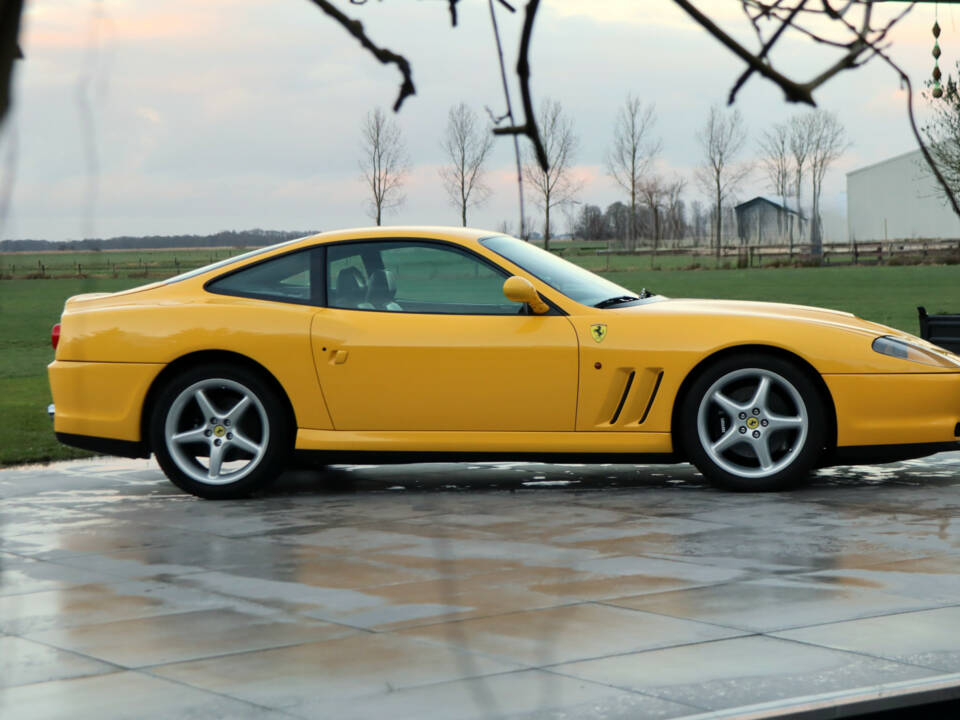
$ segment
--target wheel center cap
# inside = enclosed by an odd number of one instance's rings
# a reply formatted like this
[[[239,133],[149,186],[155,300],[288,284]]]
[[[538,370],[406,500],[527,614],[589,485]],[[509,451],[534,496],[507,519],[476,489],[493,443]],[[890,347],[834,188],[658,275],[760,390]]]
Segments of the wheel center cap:
[[[213,430],[214,435],[218,437],[223,437],[226,433],[226,428],[222,425],[216,425]]]
[[[746,422],[747,427],[751,429],[755,429],[759,427],[760,424],[758,419],[755,417],[749,417]]]

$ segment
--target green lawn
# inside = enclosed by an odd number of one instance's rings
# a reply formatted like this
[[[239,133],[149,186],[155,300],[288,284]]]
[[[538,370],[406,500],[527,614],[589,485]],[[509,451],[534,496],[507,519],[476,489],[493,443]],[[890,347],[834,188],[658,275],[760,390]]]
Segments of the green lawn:
[[[66,297],[85,292],[111,292],[135,286],[144,280],[117,279],[64,280],[0,280],[0,466],[22,462],[80,457],[86,454],[66,447],[56,442],[46,410],[51,398],[46,378],[46,365],[54,358],[50,340],[50,329],[57,322]]]
[[[679,258],[663,258],[662,270],[649,271],[649,259],[614,256],[610,261],[612,272],[604,273],[613,281],[637,291],[643,287],[668,296],[764,300],[822,306],[850,311],[862,317],[918,334],[916,305],[925,305],[930,312],[960,312],[960,266],[865,266],[731,270],[679,270]],[[45,409],[50,400],[45,368],[52,358],[49,335],[67,297],[84,292],[116,291],[144,283],[145,279],[117,278],[0,280],[0,465],[76,457],[84,455],[55,442]],[[607,258],[588,255],[572,258],[594,270],[604,266]]]
[[[913,265],[909,266],[860,266],[805,268],[780,268],[741,270],[666,270],[656,271],[630,270],[603,274],[614,282],[635,290],[644,288],[672,297],[690,297],[774,301],[818,306],[852,312],[858,316],[915,334],[920,334],[916,307],[923,304],[929,312],[960,312],[960,266]]]

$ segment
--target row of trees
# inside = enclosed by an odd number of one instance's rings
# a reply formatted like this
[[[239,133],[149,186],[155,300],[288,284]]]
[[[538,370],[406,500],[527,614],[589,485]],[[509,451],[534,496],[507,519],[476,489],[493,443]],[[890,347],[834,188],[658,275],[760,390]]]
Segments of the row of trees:
[[[763,132],[760,140],[761,164],[769,186],[786,206],[789,198],[795,198],[795,207],[798,211],[803,207],[802,198],[805,177],[809,175],[809,186],[811,193],[810,228],[810,240],[816,250],[823,241],[822,219],[820,208],[824,180],[828,170],[842,155],[849,145],[844,128],[832,113],[820,111],[792,116],[786,123],[777,124]],[[791,243],[802,233],[802,227],[791,226],[785,229]]]
[[[537,118],[549,166],[545,170],[530,151],[523,157],[522,174],[528,198],[542,211],[543,239],[548,248],[557,211],[563,209],[576,233],[584,237],[613,237],[632,250],[642,238],[651,242],[655,254],[663,237],[706,238],[706,227],[718,254],[725,229],[733,222],[732,205],[744,181],[759,167],[772,194],[799,213],[808,187],[810,195],[809,238],[816,248],[822,241],[821,198],[826,173],[849,146],[844,129],[834,114],[819,109],[799,114],[762,132],[756,145],[757,154],[753,159],[744,158],[750,136],[740,111],[712,107],[697,137],[701,150],[701,163],[695,174],[695,183],[709,200],[709,210],[696,201],[692,205],[693,216],[688,223],[683,197],[688,181],[658,169],[663,143],[654,133],[657,120],[655,107],[630,94],[616,114],[611,143],[605,159],[606,172],[624,194],[623,201],[610,204],[605,213],[595,206],[579,206],[579,212],[570,212],[582,187],[572,171],[579,143],[572,121],[558,101],[544,100]],[[446,160],[439,174],[452,205],[458,209],[463,226],[467,225],[468,210],[488,200],[491,191],[483,175],[494,141],[489,127],[463,102],[450,109],[446,129],[440,143]],[[363,124],[360,165],[369,193],[369,213],[379,226],[385,213],[404,203],[403,184],[411,162],[398,124],[378,108],[368,113]],[[791,213],[782,214],[780,235],[792,243],[803,239],[803,222],[793,223]]]
[[[652,210],[643,202],[638,203],[634,214],[624,202],[614,201],[604,209],[596,205],[586,204],[579,205],[569,224],[571,231],[576,237],[587,240],[609,240],[622,241],[625,248],[632,225],[637,228],[638,238],[648,240],[653,244],[656,222]],[[695,200],[688,205],[681,197],[674,195],[664,205],[659,217],[660,240],[675,242],[688,241],[701,246],[712,241],[716,224],[715,209]],[[725,228],[733,227],[735,223],[735,209],[731,203],[722,204],[721,226]]]

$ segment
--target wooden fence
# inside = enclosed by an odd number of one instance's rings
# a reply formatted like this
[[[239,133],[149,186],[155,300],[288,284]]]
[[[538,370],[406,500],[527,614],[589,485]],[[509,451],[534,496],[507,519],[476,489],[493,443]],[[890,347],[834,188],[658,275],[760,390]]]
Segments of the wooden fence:
[[[759,267],[770,263],[836,265],[895,263],[899,261],[941,261],[947,259],[960,259],[960,239],[946,240],[908,240],[840,243],[823,243],[820,254],[815,253],[812,244],[774,245],[747,245],[737,244],[721,245],[719,256],[723,259],[735,258],[740,266]],[[675,247],[657,249],[657,254],[667,256],[716,257],[716,248],[707,246],[681,248]],[[612,254],[616,255],[649,256],[654,253],[653,248],[647,246],[631,250],[602,248],[595,251],[598,255]]]
[[[168,277],[242,252],[241,248],[214,248],[200,252],[180,252],[173,250],[127,251],[124,258],[106,253],[71,253],[69,258],[59,258],[56,253],[43,254],[15,253],[0,255],[0,279],[21,278],[115,277],[146,278]],[[874,242],[823,243],[821,255],[814,254],[811,244],[777,245],[751,245],[729,244],[721,246],[720,258],[726,262],[733,261],[737,267],[760,267],[773,264],[800,265],[858,265],[927,262],[960,262],[960,239],[949,240],[905,240]],[[649,257],[654,251],[649,245],[632,250],[597,247],[597,243],[583,243],[570,244],[558,243],[550,249],[567,256],[587,254]],[[716,248],[705,246],[663,247],[657,250],[657,256],[690,257],[692,262],[707,261],[716,255]]]
[[[178,254],[169,250],[123,251],[127,255],[122,259],[112,257],[111,253],[97,252],[71,252],[69,258],[58,257],[57,253],[12,253],[0,255],[0,279],[10,279],[108,277],[151,278],[168,277],[241,253],[243,249],[225,248],[213,248],[208,251]]]

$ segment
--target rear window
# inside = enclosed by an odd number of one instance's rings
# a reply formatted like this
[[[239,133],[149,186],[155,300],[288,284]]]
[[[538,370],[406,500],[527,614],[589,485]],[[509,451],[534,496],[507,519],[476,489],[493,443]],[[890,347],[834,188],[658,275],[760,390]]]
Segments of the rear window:
[[[216,269],[228,266],[238,261],[256,257],[270,252],[299,242],[306,238],[297,238],[261,248],[258,248],[236,256],[219,261],[172,277],[164,281],[164,284],[169,284],[181,281],[195,277]]]
[[[323,257],[321,248],[309,248],[257,263],[206,283],[207,292],[291,303],[318,305],[322,303],[323,267]]]

